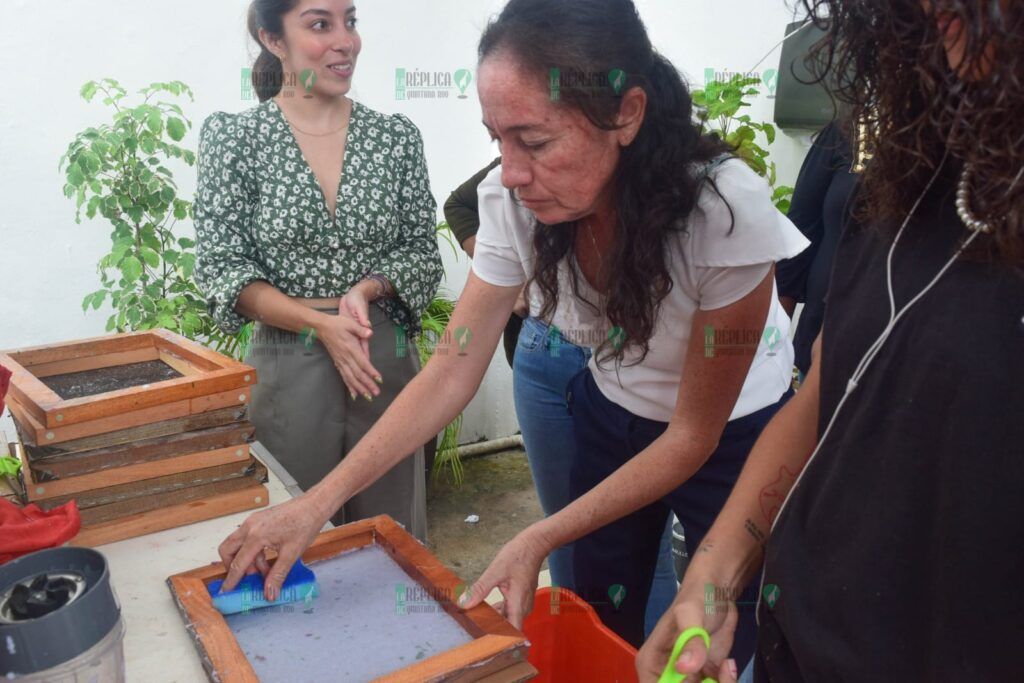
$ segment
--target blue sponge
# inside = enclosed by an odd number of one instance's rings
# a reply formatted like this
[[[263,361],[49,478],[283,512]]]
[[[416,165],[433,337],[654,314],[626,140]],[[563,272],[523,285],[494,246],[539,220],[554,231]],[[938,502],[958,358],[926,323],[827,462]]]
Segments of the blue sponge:
[[[226,615],[247,612],[265,607],[301,601],[308,603],[320,594],[314,573],[299,559],[293,566],[282,585],[279,597],[275,602],[268,602],[264,596],[264,577],[258,573],[245,576],[231,592],[219,594],[224,579],[213,580],[207,587],[214,606],[221,614]]]

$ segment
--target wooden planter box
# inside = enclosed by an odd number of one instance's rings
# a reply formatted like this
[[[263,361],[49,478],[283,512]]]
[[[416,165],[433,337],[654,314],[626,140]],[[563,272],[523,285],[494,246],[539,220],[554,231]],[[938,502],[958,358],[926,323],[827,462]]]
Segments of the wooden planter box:
[[[373,680],[394,683],[418,683],[430,681],[485,681],[509,683],[529,680],[538,673],[527,661],[527,642],[525,637],[486,603],[467,611],[460,610],[452,601],[463,583],[422,545],[389,517],[379,516],[321,533],[302,557],[318,575],[321,586],[321,596],[311,603],[312,609],[336,610],[342,620],[348,617],[349,604],[336,603],[330,592],[339,579],[330,580],[318,570],[317,562],[331,561],[344,562],[343,554],[377,546],[399,565],[411,581],[433,596],[449,596],[437,601],[446,615],[468,634],[465,644],[412,662],[396,660],[394,670]],[[193,637],[209,679],[223,683],[254,683],[260,680],[228,621],[240,615],[225,618],[214,608],[206,586],[212,581],[225,578],[227,572],[221,562],[168,577],[168,584],[189,631]],[[277,643],[294,638],[324,637],[313,661],[294,662],[298,676],[316,676],[316,667],[340,672],[344,662],[337,661],[341,632],[297,633],[274,627],[278,613],[268,613],[265,628],[272,629]],[[356,626],[350,637],[367,639],[366,648],[389,651],[394,642],[374,641]],[[394,610],[395,606],[385,602],[373,609]],[[360,643],[355,644],[361,653],[367,651]],[[265,609],[289,609],[283,606]]]
[[[48,446],[157,422],[167,421],[209,411],[248,404],[251,388],[257,380],[255,369],[166,330],[151,330],[23,349],[0,353],[0,363],[13,372],[8,400],[25,442],[30,447]]]
[[[11,490],[0,478],[0,495],[18,504],[33,503],[46,511],[75,499],[82,522],[82,529],[69,543],[76,546],[92,547],[269,505],[269,493],[266,487],[267,469],[250,454],[248,444],[115,468],[63,479],[39,481],[28,466],[29,460],[22,445],[16,442],[10,444],[10,452],[22,461],[20,491]]]

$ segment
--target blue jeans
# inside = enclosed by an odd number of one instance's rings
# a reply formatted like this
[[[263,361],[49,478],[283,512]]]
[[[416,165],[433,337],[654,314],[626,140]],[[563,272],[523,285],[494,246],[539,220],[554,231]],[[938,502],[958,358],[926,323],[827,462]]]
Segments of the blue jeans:
[[[591,355],[590,349],[572,344],[541,320],[531,317],[524,321],[517,344],[513,363],[514,403],[533,477],[543,511],[547,516],[556,513],[574,500],[570,492],[569,476],[576,451],[572,417],[567,413],[565,390],[571,378],[586,367]],[[651,629],[674,598],[677,588],[671,553],[671,530],[667,528],[661,547],[655,583],[648,608],[648,622]],[[547,558],[553,584],[573,590],[572,549],[571,544],[557,549]]]
[[[657,623],[672,603],[678,591],[678,579],[675,573],[675,562],[672,553],[672,527],[674,520],[673,515],[669,515],[668,522],[660,544],[658,558],[652,582],[650,595],[645,609],[644,626],[645,638],[650,635]]]
[[[533,478],[544,514],[550,516],[572,502],[569,490],[569,473],[575,450],[572,423],[565,406],[565,388],[571,378],[586,366],[591,354],[590,349],[569,343],[542,321],[530,316],[524,322],[518,339],[513,364],[513,386],[514,404]],[[548,558],[552,584],[572,589],[571,544],[554,550]]]

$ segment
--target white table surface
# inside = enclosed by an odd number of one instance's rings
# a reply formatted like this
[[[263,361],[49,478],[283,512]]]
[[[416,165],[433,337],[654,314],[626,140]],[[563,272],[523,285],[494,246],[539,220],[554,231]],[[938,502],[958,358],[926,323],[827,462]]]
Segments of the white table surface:
[[[255,510],[251,510],[96,547],[108,560],[113,586],[119,600],[126,629],[124,640],[126,678],[128,682],[161,683],[200,683],[207,680],[194,644],[176,607],[166,582],[168,576],[219,561],[217,546]],[[269,467],[267,485],[271,506],[286,501],[299,490],[258,443],[253,445],[253,453]]]

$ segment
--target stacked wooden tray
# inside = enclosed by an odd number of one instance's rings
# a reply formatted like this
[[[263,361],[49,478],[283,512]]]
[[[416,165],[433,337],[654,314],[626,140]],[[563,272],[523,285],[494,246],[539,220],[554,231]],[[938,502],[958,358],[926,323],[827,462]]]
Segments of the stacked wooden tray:
[[[21,440],[11,448],[22,459],[23,500],[49,509],[75,499],[84,523],[74,545],[97,545],[267,505],[266,468],[249,453],[255,427],[247,419],[251,388],[256,382],[256,370],[166,330],[151,330],[0,353],[0,363],[13,371],[8,403]]]

